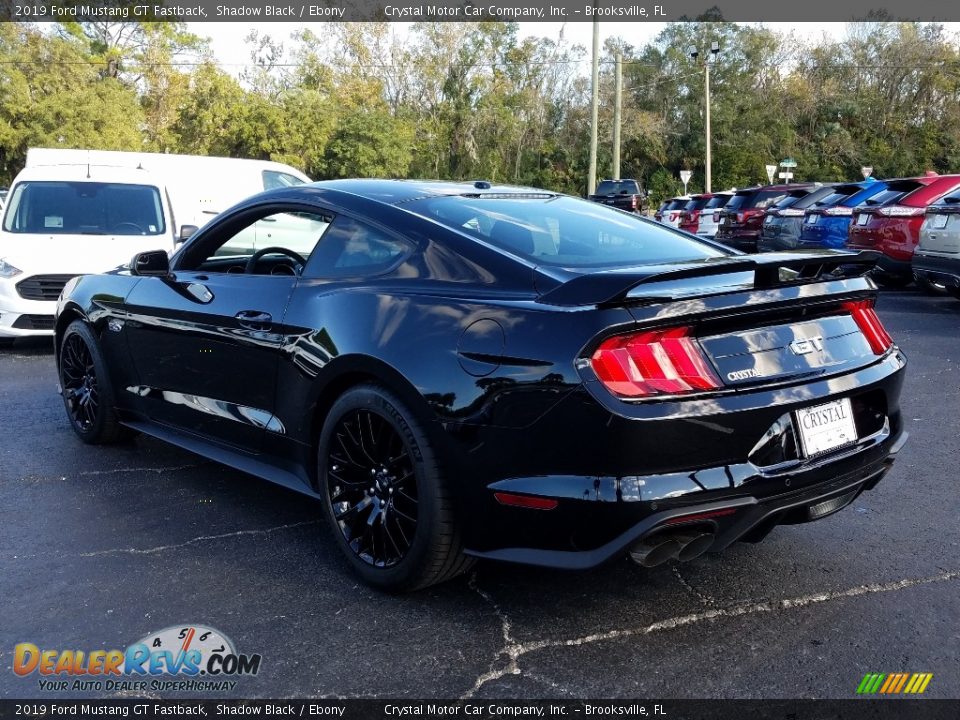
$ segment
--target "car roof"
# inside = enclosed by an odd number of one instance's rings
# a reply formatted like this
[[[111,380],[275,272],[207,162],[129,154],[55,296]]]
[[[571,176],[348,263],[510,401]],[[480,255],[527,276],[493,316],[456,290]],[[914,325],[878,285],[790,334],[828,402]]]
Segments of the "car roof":
[[[474,196],[532,193],[540,194],[561,195],[554,192],[537,188],[490,183],[482,180],[459,182],[432,180],[345,179],[314,182],[297,187],[313,187],[322,189],[339,191],[394,205],[418,199],[443,196],[469,195]]]
[[[146,170],[126,167],[104,166],[82,164],[74,165],[64,165],[38,166],[23,169],[18,175],[15,182],[32,181],[103,182],[129,184],[147,184],[157,186],[162,185],[160,178]]]

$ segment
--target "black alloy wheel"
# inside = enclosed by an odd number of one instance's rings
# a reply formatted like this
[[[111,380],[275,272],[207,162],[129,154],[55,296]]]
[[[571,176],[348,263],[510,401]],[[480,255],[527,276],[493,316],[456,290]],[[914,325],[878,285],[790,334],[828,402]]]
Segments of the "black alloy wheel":
[[[90,351],[83,339],[77,334],[71,334],[64,342],[61,359],[61,372],[63,395],[69,416],[74,425],[83,432],[89,432],[96,423],[99,405],[99,396],[96,372]]]
[[[318,486],[335,539],[355,572],[368,584],[386,591],[410,591],[445,581],[469,569],[474,560],[464,554],[452,496],[429,437],[420,420],[398,396],[380,385],[362,384],[345,391],[331,406],[318,441]]]
[[[85,442],[92,444],[111,443],[131,437],[134,433],[120,424],[115,411],[113,390],[108,379],[107,367],[95,335],[83,320],[75,320],[67,328],[60,340],[58,361],[61,390],[65,407],[72,429]]]
[[[409,553],[417,528],[418,504],[416,480],[412,457],[401,436],[386,418],[372,410],[353,410],[339,419],[333,431],[333,445],[330,449],[327,477],[327,489],[337,524],[351,550],[366,564],[382,568],[394,566]]]

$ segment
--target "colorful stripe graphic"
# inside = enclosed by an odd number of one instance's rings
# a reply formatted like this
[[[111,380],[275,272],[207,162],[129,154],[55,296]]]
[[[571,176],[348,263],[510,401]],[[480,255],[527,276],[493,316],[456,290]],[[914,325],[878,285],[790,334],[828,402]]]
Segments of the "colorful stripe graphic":
[[[856,690],[857,694],[923,694],[933,677],[933,673],[867,673]]]

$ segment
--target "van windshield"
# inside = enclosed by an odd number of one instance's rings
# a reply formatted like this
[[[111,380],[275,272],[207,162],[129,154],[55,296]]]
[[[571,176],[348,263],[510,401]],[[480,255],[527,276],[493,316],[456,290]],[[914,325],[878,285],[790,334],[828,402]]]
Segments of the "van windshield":
[[[166,230],[159,192],[156,187],[121,183],[50,181],[23,181],[14,187],[8,204],[3,227],[5,231],[13,233],[111,235],[129,236],[162,235]]]

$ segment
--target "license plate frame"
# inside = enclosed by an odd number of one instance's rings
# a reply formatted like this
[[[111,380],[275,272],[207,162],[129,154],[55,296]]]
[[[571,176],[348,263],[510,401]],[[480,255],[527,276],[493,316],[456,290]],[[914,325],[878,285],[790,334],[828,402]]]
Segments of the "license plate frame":
[[[859,439],[853,414],[851,401],[848,397],[795,410],[793,416],[797,437],[802,455],[806,458],[813,458],[855,444]]]
[[[860,213],[857,218],[856,224],[859,226],[865,226],[869,221],[869,214],[865,213]]]
[[[940,213],[942,214],[934,214],[931,220],[931,226],[935,229],[941,229],[945,228],[949,219],[949,215]]]

